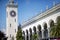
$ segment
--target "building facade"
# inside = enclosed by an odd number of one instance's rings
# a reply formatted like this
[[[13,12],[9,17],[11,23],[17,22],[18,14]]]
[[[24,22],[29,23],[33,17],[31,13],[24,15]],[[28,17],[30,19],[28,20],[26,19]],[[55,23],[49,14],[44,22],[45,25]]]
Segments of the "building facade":
[[[59,17],[60,19],[60,4],[56,4],[58,5],[54,5],[52,8],[48,9],[44,12],[43,12],[40,14],[30,19],[23,23],[22,24],[22,28],[23,36],[25,40],[32,40],[32,36],[35,32],[38,36],[38,38],[39,40],[45,38],[49,38],[50,36],[50,31],[51,25],[54,25],[57,21]]]
[[[9,1],[6,6],[6,32],[7,40],[16,40],[16,35],[18,28],[18,7],[17,3],[14,2],[14,0],[9,0]]]
[[[33,34],[37,34],[38,36],[38,40],[46,38],[46,39],[50,37],[50,31],[51,25],[54,25],[57,21],[59,17],[60,19],[60,4],[56,5],[55,5],[50,9],[48,9],[44,12],[43,12],[40,14],[28,20],[22,24],[22,29],[24,40],[33,40],[32,34],[33,36]],[[8,37],[7,40],[16,40],[16,35],[18,28],[18,6],[15,2],[14,4],[14,0],[9,0],[9,1],[6,7],[6,36]]]

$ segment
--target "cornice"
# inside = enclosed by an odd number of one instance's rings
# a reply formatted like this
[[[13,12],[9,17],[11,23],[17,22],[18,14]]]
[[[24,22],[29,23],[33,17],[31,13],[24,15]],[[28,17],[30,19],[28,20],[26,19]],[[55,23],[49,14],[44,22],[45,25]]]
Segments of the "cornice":
[[[9,3],[5,6],[8,7],[18,7],[18,4],[17,3],[11,4]]]

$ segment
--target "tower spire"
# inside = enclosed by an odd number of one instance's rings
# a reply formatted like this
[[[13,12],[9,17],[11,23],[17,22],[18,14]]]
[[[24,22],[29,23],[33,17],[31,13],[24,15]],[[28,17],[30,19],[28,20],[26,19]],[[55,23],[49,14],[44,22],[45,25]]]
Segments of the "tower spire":
[[[14,0],[9,0],[9,3],[14,3]]]

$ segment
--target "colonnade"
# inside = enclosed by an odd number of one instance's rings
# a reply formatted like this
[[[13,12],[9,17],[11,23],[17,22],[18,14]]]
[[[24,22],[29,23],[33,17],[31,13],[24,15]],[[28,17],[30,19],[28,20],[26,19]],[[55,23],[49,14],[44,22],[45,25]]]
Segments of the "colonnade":
[[[37,34],[37,39],[39,40],[44,39],[49,40],[50,36],[50,29],[55,25],[54,20],[51,20],[49,26],[50,26],[49,29],[47,23],[44,23],[43,27],[45,28],[43,30],[40,24],[39,24],[36,29],[36,26],[33,26],[33,29],[29,28],[29,32],[26,28],[26,32],[23,31],[23,40],[33,40],[34,38],[33,39],[33,34]],[[56,18],[58,22],[58,18],[60,22],[60,16],[59,16]],[[32,32],[32,30],[33,30],[33,31]]]

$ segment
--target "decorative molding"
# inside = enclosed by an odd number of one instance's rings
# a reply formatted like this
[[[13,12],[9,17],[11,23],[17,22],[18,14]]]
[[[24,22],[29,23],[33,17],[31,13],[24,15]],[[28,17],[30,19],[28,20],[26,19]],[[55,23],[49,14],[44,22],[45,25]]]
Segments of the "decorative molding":
[[[10,7],[18,7],[18,5],[16,4],[8,4],[5,6]]]

